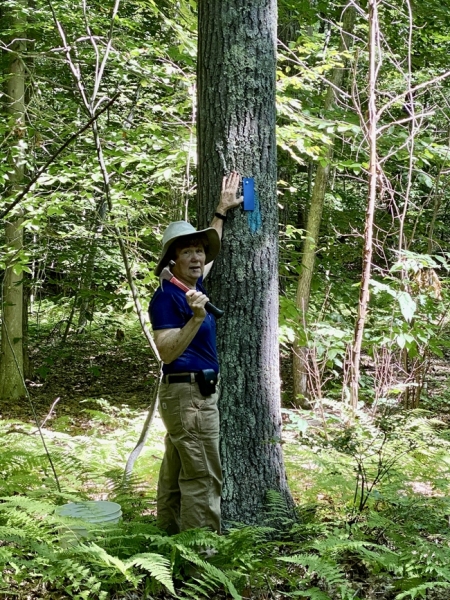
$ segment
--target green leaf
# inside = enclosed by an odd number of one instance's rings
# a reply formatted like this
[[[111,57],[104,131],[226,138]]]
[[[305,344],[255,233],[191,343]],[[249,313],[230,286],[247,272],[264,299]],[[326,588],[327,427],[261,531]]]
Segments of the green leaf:
[[[403,334],[399,334],[396,339],[398,346],[402,349],[404,348],[406,344],[406,340],[404,335]]]
[[[402,291],[397,294],[397,299],[399,303],[400,309],[404,318],[407,322],[411,321],[415,313],[417,307],[416,303],[412,298],[408,292]]]
[[[373,291],[375,294],[381,291],[383,291],[394,297],[397,295],[397,294],[394,289],[390,286],[386,284],[373,279],[370,279],[370,285],[373,289]]]
[[[56,206],[52,205],[54,206],[49,206],[47,209],[47,214],[48,216],[57,215],[64,215],[64,211],[60,206]]]
[[[29,267],[21,263],[16,263],[12,268],[14,273],[18,276],[22,274],[23,272],[30,273],[31,273],[31,271]]]

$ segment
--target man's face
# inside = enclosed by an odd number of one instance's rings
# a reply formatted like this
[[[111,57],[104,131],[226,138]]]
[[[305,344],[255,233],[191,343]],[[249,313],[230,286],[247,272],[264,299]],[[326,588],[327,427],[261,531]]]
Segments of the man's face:
[[[200,242],[198,243],[192,243],[191,245],[177,249],[176,254],[175,264],[172,268],[172,272],[174,276],[190,287],[195,288],[197,281],[203,273],[206,255],[203,244]]]

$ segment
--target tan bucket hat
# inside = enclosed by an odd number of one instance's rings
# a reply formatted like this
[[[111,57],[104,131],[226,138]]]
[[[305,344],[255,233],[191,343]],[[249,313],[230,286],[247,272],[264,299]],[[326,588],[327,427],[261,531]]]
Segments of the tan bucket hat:
[[[207,237],[207,245],[205,248],[206,257],[205,264],[211,262],[220,253],[221,244],[219,236],[216,230],[212,227],[197,231],[192,225],[185,221],[178,221],[169,224],[163,235],[162,243],[163,247],[161,257],[153,272],[158,276],[169,261],[169,251],[173,243],[183,237],[191,237],[201,235]]]

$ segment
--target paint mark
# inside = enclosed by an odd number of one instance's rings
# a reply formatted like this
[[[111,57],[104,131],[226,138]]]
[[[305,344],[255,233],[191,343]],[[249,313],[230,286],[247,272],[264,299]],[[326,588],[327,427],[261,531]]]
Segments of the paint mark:
[[[248,225],[251,233],[257,233],[261,229],[262,225],[262,220],[260,208],[259,198],[257,193],[255,190],[255,208],[253,211],[249,211],[247,216],[248,220]]]

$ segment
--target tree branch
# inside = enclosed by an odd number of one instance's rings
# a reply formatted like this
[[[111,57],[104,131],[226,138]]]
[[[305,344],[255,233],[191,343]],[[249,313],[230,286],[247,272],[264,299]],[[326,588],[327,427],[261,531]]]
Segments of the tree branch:
[[[380,108],[377,115],[378,121],[381,116],[386,110],[409,94],[413,94],[417,91],[421,89],[427,88],[436,83],[450,77],[450,70],[449,70],[438,76],[427,81],[407,89],[403,92],[397,95]]]
[[[0,219],[2,219],[23,199],[40,177],[56,159],[76,138],[89,128],[98,118],[105,111],[116,101],[120,94],[118,91],[98,112],[87,121],[85,125],[69,137],[64,143],[48,160],[38,171],[36,175],[32,179],[23,189],[13,202],[10,203],[0,214]]]

